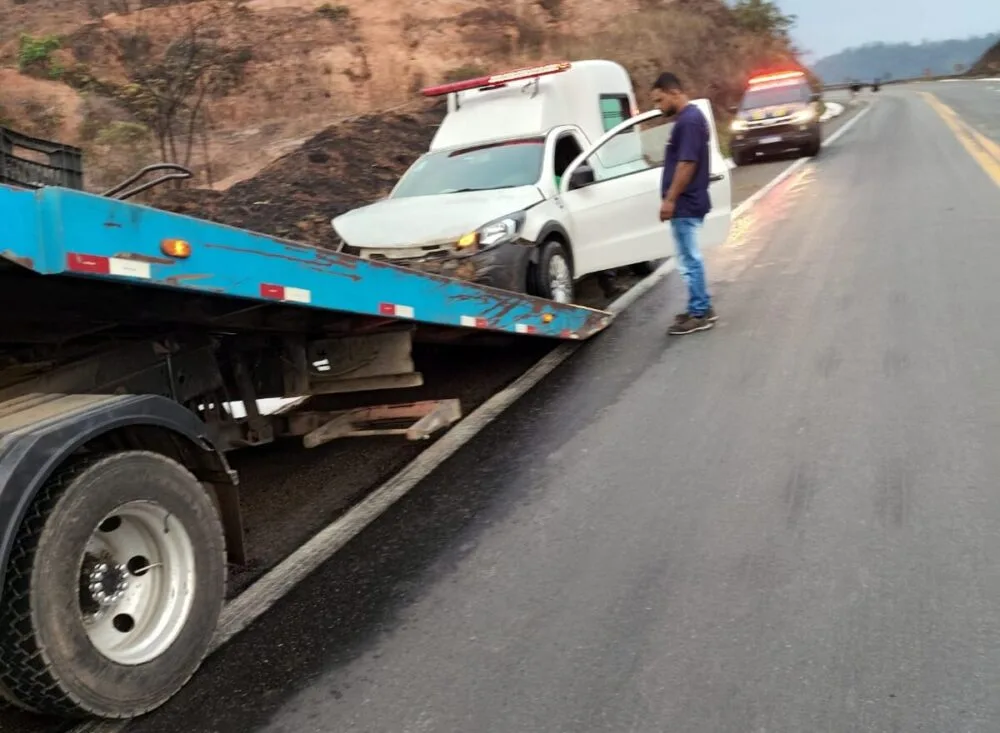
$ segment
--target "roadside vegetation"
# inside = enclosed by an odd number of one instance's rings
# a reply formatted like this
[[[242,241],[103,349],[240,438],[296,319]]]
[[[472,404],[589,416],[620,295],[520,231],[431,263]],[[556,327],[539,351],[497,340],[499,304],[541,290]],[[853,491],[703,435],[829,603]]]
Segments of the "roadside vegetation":
[[[611,58],[627,66],[641,96],[658,70],[669,68],[680,74],[697,94],[712,98],[724,129],[727,108],[737,100],[747,76],[757,67],[796,62],[797,52],[789,37],[795,19],[768,0],[631,0],[632,12],[621,13],[622,0],[543,0],[513,9],[486,2],[453,18],[446,4],[431,2],[401,15],[389,0],[322,3],[288,0],[274,10],[239,0],[36,0],[0,7],[0,73],[0,109],[4,122],[32,135],[53,136],[85,148],[88,188],[101,189],[132,170],[159,159],[178,162],[196,169],[194,185],[204,187],[244,178],[338,119],[353,119],[382,110],[424,110],[428,104],[416,94],[422,85],[480,75],[494,70],[561,59]],[[389,167],[404,167],[411,161],[400,159]],[[15,36],[8,29],[25,29]]]
[[[970,74],[981,76],[992,75],[1000,75],[1000,41],[999,41],[985,52],[981,58],[974,64],[970,70]]]

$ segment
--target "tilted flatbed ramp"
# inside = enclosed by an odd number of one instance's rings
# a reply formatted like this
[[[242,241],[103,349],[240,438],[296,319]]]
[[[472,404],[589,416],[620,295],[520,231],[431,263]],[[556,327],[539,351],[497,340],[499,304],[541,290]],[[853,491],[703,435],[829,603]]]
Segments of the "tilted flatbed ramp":
[[[0,237],[0,257],[45,276],[67,275],[195,292],[204,296],[215,294],[270,303],[285,303],[314,309],[443,326],[565,339],[586,339],[605,328],[613,318],[610,313],[511,292],[359,258],[156,209],[60,188],[22,191],[0,186],[0,211],[5,222]]]

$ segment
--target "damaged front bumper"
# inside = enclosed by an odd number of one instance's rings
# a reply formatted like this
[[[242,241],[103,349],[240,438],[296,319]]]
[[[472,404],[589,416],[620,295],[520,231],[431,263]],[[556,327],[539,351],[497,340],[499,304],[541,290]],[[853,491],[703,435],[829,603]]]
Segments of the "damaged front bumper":
[[[383,262],[424,272],[473,282],[514,292],[527,292],[527,273],[533,250],[533,244],[521,239],[466,253],[457,251],[452,247],[432,245],[402,249],[396,248],[363,248],[346,245],[342,248],[343,253],[378,262]]]

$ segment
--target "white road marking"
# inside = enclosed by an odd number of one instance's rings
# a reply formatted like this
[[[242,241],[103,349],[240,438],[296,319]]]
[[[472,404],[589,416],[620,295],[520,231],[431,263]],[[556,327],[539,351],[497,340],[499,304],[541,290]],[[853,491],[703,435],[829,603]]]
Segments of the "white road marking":
[[[370,524],[559,366],[584,344],[578,343],[561,343],[507,387],[490,398],[453,427],[394,476],[346,513],[323,529],[229,603],[225,608],[209,653],[213,652],[249,626]],[[616,314],[621,313],[668,276],[676,267],[672,258],[614,301],[607,309]],[[734,219],[744,216],[766,195],[812,159],[801,158],[787,167],[759,191],[738,206],[733,212]],[[126,721],[88,721],[73,728],[69,733],[120,733],[130,722]],[[872,109],[868,106],[824,141],[824,145],[834,143],[863,118]]]
[[[819,118],[821,122],[825,122],[840,116],[842,115],[845,109],[844,105],[836,102],[825,102],[826,108],[823,115]]]

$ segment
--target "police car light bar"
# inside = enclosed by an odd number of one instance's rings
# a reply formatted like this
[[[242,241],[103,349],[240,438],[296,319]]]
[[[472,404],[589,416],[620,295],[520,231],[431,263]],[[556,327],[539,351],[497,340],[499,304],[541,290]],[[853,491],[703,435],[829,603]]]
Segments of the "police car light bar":
[[[499,87],[511,82],[527,79],[531,79],[562,72],[569,70],[571,66],[570,62],[563,62],[542,66],[519,69],[503,73],[429,87],[422,89],[421,94],[426,97],[436,97],[467,90]]]

